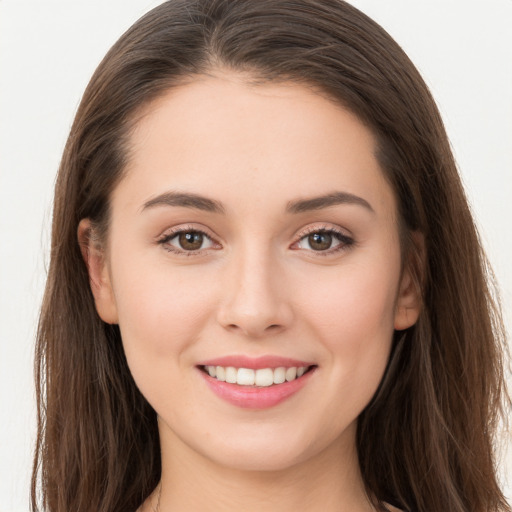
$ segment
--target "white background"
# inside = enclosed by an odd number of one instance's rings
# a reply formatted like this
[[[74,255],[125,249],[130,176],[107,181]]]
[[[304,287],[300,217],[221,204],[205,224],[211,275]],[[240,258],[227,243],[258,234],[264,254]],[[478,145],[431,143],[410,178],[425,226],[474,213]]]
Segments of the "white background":
[[[73,116],[89,78],[106,51],[129,25],[160,0],[0,0],[0,512],[27,512],[31,458],[35,428],[35,412],[32,370],[34,336],[48,258],[52,192],[55,174]],[[512,0],[352,0],[353,4],[381,23],[403,47],[421,71],[439,104],[483,239],[501,286],[508,331],[512,323],[512,94]],[[512,498],[512,451],[509,440],[509,456],[501,464],[502,475],[510,474],[504,490]]]

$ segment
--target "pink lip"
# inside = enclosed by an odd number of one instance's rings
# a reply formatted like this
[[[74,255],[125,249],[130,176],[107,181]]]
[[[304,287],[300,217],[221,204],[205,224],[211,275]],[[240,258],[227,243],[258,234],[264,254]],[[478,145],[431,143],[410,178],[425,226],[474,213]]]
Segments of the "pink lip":
[[[301,377],[289,382],[285,382],[281,384],[275,384],[267,387],[245,386],[220,381],[212,377],[202,369],[198,368],[199,373],[205,381],[209,388],[220,398],[237,407],[248,409],[265,409],[273,407],[279,404],[294,395],[306,385],[317,368],[313,367]],[[287,359],[273,357],[269,359],[264,358],[254,359],[234,357],[217,359],[206,362],[199,366],[231,366],[255,369],[298,366],[311,366],[304,362]]]
[[[313,366],[314,363],[276,356],[267,355],[254,358],[241,355],[232,355],[218,358],[200,362],[197,366],[217,366],[254,369],[273,368],[284,367],[306,367]]]

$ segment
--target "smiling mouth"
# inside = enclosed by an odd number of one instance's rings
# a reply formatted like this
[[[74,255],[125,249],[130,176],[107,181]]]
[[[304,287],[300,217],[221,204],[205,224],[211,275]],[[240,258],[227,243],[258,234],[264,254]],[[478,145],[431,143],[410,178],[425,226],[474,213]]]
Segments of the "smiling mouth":
[[[264,368],[258,369],[242,368],[206,365],[199,368],[211,377],[219,381],[243,386],[264,387],[268,387],[281,384],[299,379],[305,374],[316,368],[316,365],[309,366],[291,367]]]

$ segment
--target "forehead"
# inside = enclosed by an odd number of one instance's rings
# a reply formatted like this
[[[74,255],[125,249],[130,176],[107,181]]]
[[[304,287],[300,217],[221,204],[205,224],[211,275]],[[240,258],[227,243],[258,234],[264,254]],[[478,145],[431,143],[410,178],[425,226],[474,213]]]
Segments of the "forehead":
[[[386,208],[395,201],[375,156],[375,140],[371,132],[349,111],[311,89],[295,83],[270,83],[252,85],[237,74],[225,74],[220,76],[201,76],[186,84],[171,89],[147,108],[136,124],[130,139],[130,157],[125,176],[114,195],[130,187],[134,195],[148,197],[165,189],[191,190],[204,195],[216,194],[218,200],[240,202],[240,198],[268,201],[279,198],[283,203],[293,198],[324,194],[334,188],[358,195],[366,194],[369,201]]]

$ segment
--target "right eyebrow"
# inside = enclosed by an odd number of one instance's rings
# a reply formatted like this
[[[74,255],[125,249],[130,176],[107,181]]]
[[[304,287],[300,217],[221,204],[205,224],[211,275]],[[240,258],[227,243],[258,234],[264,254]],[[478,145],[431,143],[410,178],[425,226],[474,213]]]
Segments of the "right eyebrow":
[[[168,191],[150,199],[143,204],[142,211],[160,206],[182,207],[196,209],[214,213],[225,213],[225,209],[221,202],[196,194],[172,191]]]

